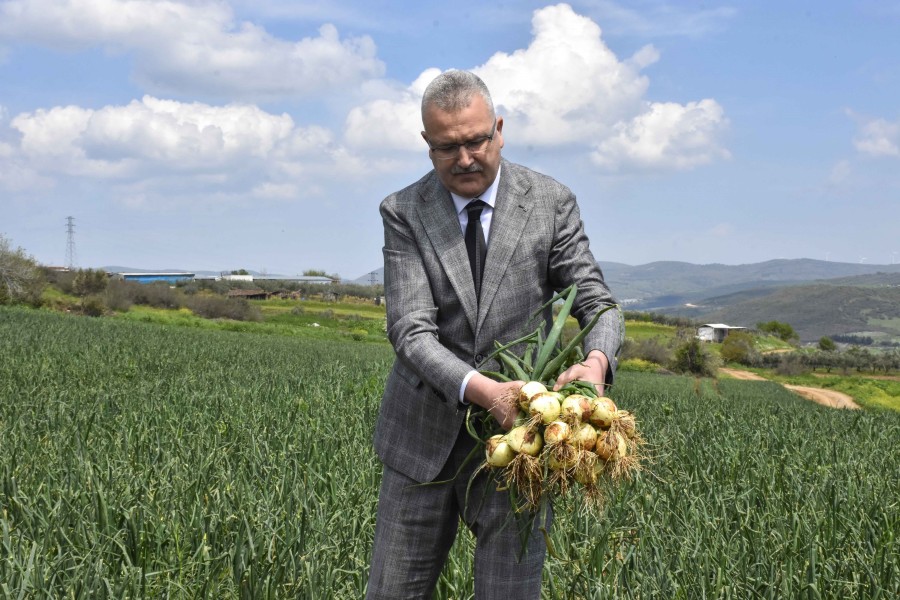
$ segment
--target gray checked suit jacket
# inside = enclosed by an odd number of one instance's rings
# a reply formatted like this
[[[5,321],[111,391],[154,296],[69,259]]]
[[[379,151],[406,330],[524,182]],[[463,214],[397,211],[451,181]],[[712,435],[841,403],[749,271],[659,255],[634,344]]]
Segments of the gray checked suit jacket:
[[[433,170],[414,184],[385,198],[380,207],[385,233],[384,258],[388,336],[396,351],[396,361],[387,381],[375,432],[375,449],[384,464],[420,482],[432,481],[445,463],[465,417],[465,407],[459,401],[459,390],[465,375],[493,349],[494,341],[509,341],[537,327],[527,319],[556,292],[576,282],[579,290],[573,314],[584,326],[600,308],[616,303],[589,248],[574,195],[569,189],[552,179],[504,159],[490,232],[480,303],[476,297],[465,244],[452,198]],[[609,310],[601,318],[585,342],[585,350],[599,349],[610,359],[612,377],[624,331],[619,310]]]

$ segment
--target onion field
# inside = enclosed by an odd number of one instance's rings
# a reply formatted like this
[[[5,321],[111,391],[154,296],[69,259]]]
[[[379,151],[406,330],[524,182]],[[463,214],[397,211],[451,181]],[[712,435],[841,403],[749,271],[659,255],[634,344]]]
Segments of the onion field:
[[[393,357],[387,344],[190,329],[0,307],[0,599],[65,598],[355,599],[364,597],[380,470],[370,444],[382,387]],[[652,458],[635,480],[612,491],[601,514],[582,514],[558,504],[544,576],[544,599],[652,598],[900,598],[900,413],[832,410],[804,401],[770,382],[717,381],[641,373],[621,373],[610,395],[638,418]],[[472,598],[471,535],[462,531],[435,595],[437,599]]]

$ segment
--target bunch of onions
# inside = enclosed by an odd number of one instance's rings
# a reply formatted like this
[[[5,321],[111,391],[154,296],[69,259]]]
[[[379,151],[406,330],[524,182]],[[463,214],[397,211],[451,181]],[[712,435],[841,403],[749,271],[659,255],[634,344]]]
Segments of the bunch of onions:
[[[536,315],[556,300],[565,300],[545,339],[543,324],[530,334],[506,344],[496,343],[497,349],[488,359],[496,359],[501,367],[501,371],[481,371],[501,381],[526,380],[513,400],[520,412],[514,427],[506,433],[492,433],[485,442],[485,462],[482,468],[492,470],[508,488],[519,507],[531,511],[545,505],[548,495],[566,495],[572,490],[581,490],[587,507],[601,506],[605,488],[631,477],[640,467],[642,440],[634,417],[630,412],[619,409],[611,398],[598,395],[594,385],[582,382],[572,382],[556,392],[552,389],[558,376],[573,364],[582,360],[581,342],[603,313],[616,306],[604,307],[565,347],[559,343],[564,324],[573,306],[577,288],[573,286],[549,301]],[[526,350],[521,356],[514,354],[511,349],[524,346]]]
[[[492,435],[485,443],[485,467],[494,470],[505,480],[505,484],[517,490],[524,506],[534,509],[546,493],[567,494],[572,489],[582,489],[586,506],[599,506],[602,502],[604,488],[631,477],[640,467],[640,439],[634,417],[629,411],[619,410],[612,398],[601,396],[591,397],[586,389],[568,393],[541,391],[542,383],[531,381],[523,386],[518,401],[522,411],[516,425],[508,433]],[[531,397],[526,401],[521,398],[526,395]]]

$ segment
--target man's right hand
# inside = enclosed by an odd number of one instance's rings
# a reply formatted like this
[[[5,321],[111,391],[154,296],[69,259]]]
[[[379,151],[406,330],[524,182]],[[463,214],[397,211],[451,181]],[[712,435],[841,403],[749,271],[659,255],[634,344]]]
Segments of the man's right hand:
[[[483,407],[491,413],[505,431],[511,430],[519,411],[517,400],[518,392],[525,383],[521,381],[503,382],[497,382],[483,375],[476,373],[467,383],[465,391],[465,399],[471,403]]]

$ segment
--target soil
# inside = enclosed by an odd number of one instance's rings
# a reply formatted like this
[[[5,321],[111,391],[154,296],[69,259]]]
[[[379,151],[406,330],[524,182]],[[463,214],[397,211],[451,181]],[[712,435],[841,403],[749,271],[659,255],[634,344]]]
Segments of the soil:
[[[720,368],[718,372],[726,374],[736,379],[743,380],[752,380],[765,381],[766,379],[752,372],[727,368]]]
[[[832,408],[857,409],[861,408],[850,396],[841,392],[826,389],[803,386],[789,385],[785,384],[784,387],[807,399]],[[765,380],[765,378],[751,372],[727,368],[720,368],[719,371],[736,379],[747,380]]]

